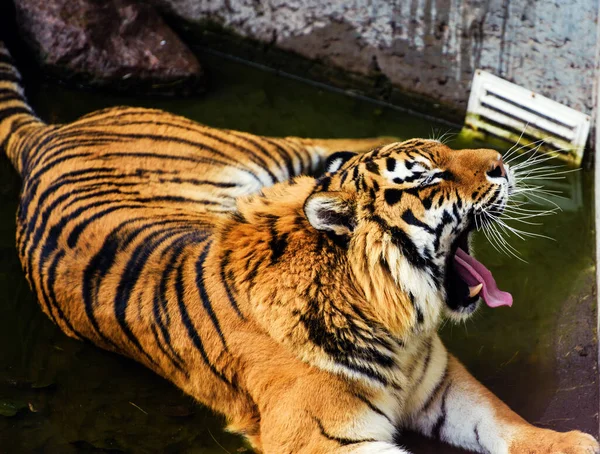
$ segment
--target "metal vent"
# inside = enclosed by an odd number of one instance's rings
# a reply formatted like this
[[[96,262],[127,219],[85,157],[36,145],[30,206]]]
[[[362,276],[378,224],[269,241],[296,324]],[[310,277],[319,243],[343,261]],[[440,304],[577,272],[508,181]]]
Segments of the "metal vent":
[[[543,139],[540,150],[553,154],[562,159],[567,160],[580,165],[590,127],[590,117],[573,109],[481,70],[477,70],[472,85],[465,123],[465,128],[483,136],[490,134],[515,143],[523,133],[520,144],[529,145],[538,145]]]

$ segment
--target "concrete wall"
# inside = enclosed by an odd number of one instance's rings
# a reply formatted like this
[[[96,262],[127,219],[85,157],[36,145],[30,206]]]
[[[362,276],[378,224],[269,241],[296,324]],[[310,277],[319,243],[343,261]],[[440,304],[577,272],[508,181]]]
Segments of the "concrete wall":
[[[470,83],[475,68],[482,68],[586,113],[592,113],[594,105],[594,78],[597,61],[598,0],[590,0],[286,0],[153,0],[157,4],[190,22],[212,21],[220,24],[237,34],[255,39],[358,74],[367,74],[379,68],[394,86],[409,92],[424,95],[462,109],[466,108]]]

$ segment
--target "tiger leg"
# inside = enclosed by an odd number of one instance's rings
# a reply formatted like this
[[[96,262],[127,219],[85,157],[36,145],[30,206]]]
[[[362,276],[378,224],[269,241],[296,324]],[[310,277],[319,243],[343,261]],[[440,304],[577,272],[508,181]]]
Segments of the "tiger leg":
[[[360,421],[354,421],[343,427],[327,427],[320,419],[303,408],[285,406],[285,408],[275,407],[269,416],[261,412],[261,440],[264,453],[325,454],[411,454],[407,451],[396,445],[390,440],[382,441],[368,435],[355,433],[349,438],[348,432],[353,431],[350,424],[355,423],[360,427]]]
[[[290,376],[281,381],[281,376],[269,382],[268,396],[261,399],[260,408],[260,435],[264,453],[333,454],[369,454],[373,453],[402,454],[410,454],[394,444],[396,426],[392,418],[373,405],[369,404],[369,399],[361,390],[342,380],[317,372],[310,372],[302,376]],[[288,374],[282,369],[281,373],[284,377]]]
[[[373,441],[359,444],[354,446],[347,446],[336,449],[332,451],[318,451],[323,453],[328,452],[336,454],[410,454],[409,452],[394,444],[386,442]]]
[[[473,377],[468,372],[456,358],[448,354],[447,367],[433,386],[431,397],[425,401],[423,408],[414,416],[411,427],[428,436],[438,438],[448,443],[482,453],[522,454],[526,453],[547,454],[554,453],[569,454],[600,453],[600,448],[593,436],[577,431],[562,433],[536,427],[526,422]]]

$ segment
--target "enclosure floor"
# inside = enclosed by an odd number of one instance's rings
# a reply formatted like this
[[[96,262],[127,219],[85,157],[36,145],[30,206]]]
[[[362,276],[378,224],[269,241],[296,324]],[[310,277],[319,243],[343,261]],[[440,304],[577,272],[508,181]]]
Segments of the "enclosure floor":
[[[247,448],[241,439],[222,431],[223,419],[196,404],[169,383],[129,360],[66,337],[42,314],[24,279],[15,250],[15,216],[20,182],[5,158],[0,158],[0,288],[0,346],[0,452],[151,452],[204,453],[243,452]],[[482,309],[464,325],[445,325],[442,335],[448,346],[467,366],[471,372],[525,418],[541,426],[562,430],[581,429],[597,436],[598,420],[595,272],[594,263],[593,175],[583,170],[553,182],[552,188],[564,191],[563,212],[544,219],[544,225],[527,228],[557,239],[510,240],[528,264],[495,251],[480,234],[473,243],[478,256],[494,273],[500,288],[512,292],[515,302],[513,308]],[[212,76],[212,86],[207,96],[183,100],[129,99],[66,89],[52,84],[30,81],[29,98],[43,119],[53,122],[66,122],[98,108],[121,104],[146,106],[166,109],[212,126],[238,129],[260,134],[328,137],[392,135],[404,138],[444,133],[447,128],[387,109],[206,55],[203,59]],[[399,439],[415,453],[448,453],[457,451],[409,434]],[[461,148],[472,144],[456,142],[449,144]]]

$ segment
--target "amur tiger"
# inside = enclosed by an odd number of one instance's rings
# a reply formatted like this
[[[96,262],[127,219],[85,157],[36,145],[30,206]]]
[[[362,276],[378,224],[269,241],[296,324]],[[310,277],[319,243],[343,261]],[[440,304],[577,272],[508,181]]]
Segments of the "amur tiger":
[[[174,383],[195,399],[226,416],[231,430],[244,435],[258,453],[407,453],[397,442],[404,427],[480,453],[599,453],[595,438],[577,431],[562,433],[530,426],[478,382],[446,350],[436,332],[444,316],[462,320],[476,309],[481,295],[490,307],[511,303],[510,295],[499,291],[487,269],[469,254],[469,236],[479,211],[492,204],[505,204],[511,192],[512,176],[496,150],[453,150],[436,141],[419,139],[387,144],[385,139],[341,140],[260,137],[247,133],[211,128],[159,110],[120,107],[102,110],[65,125],[47,125],[36,118],[24,97],[19,74],[6,48],[0,45],[0,145],[24,180],[17,217],[17,249],[25,274],[44,311],[66,334],[133,358]],[[310,176],[324,165],[325,173],[319,177]]]

